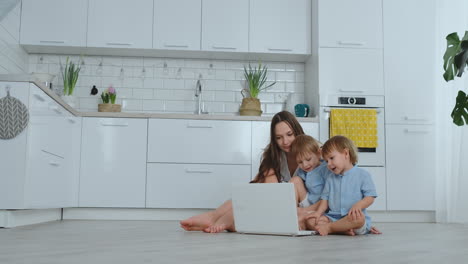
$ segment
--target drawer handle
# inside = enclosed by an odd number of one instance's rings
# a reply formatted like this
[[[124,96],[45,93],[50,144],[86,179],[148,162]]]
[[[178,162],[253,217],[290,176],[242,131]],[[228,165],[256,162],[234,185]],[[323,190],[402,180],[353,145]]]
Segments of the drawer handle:
[[[217,49],[228,50],[235,50],[238,49],[234,47],[220,46],[212,46],[213,49]]]
[[[56,167],[60,166],[60,163],[59,162],[51,161],[50,160],[49,165]]]
[[[351,93],[362,93],[365,91],[361,90],[353,90],[339,89],[340,92]]]
[[[294,50],[287,48],[268,48],[269,51],[273,51],[286,52],[290,52]]]
[[[340,45],[353,46],[363,46],[367,43],[363,42],[349,41],[338,41],[339,46]]]
[[[64,159],[64,157],[58,155],[43,149],[40,150],[45,153],[59,158]]]
[[[170,44],[164,44],[165,47],[180,48],[186,48],[190,47],[188,45],[184,45]]]
[[[191,125],[189,124],[188,123],[187,128],[213,128],[213,126],[207,125]]]
[[[429,121],[428,119],[422,118],[414,118],[407,116],[406,117],[405,115],[404,120],[409,121]]]
[[[68,118],[68,121],[73,124],[77,122],[72,118]]]
[[[132,43],[127,43],[113,42],[109,42],[107,43],[106,44],[106,45],[115,46],[130,46],[134,44]]]
[[[206,174],[213,173],[213,171],[206,169],[186,169],[186,171],[185,169],[186,173],[202,173]]]
[[[43,43],[51,43],[62,44],[66,42],[62,40],[41,40],[38,42]]]
[[[107,126],[122,127],[127,127],[129,126],[128,123],[124,123],[118,124],[109,123],[101,122],[102,127],[103,126]]]
[[[59,108],[60,107],[56,106],[52,105],[54,106],[50,106],[50,109],[59,114],[61,114],[62,113]]]
[[[40,101],[43,102],[45,101],[45,97],[44,99],[41,95],[37,94],[34,94],[34,97]]]
[[[408,134],[428,134],[429,132],[430,131],[424,130],[418,130],[404,129],[404,132]]]

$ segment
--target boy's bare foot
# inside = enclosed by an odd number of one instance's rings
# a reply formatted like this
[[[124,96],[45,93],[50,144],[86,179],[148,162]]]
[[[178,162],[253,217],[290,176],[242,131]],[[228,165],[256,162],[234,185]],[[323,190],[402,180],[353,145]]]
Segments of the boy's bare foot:
[[[315,228],[316,230],[321,236],[325,236],[329,234],[331,230],[330,228],[330,224],[319,224],[318,226],[317,224]]]
[[[372,226],[369,233],[372,234],[382,234],[382,232],[376,228],[377,227]]]
[[[215,214],[214,216],[214,211],[209,211],[189,218],[184,220],[180,221],[180,225],[184,230],[189,231],[202,231],[212,226],[215,222],[217,220]]]
[[[355,233],[353,229],[349,229],[351,230],[348,230],[342,233],[349,236],[355,236]]]

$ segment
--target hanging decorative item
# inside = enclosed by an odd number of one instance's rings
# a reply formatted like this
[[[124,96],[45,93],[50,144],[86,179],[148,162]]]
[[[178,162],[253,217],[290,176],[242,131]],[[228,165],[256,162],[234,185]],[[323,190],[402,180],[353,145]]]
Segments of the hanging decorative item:
[[[10,88],[8,85],[6,88],[7,97],[0,98],[0,139],[10,139],[14,138],[18,135],[25,129],[28,124],[29,118],[29,113],[27,108],[21,101],[14,97],[10,96]]]

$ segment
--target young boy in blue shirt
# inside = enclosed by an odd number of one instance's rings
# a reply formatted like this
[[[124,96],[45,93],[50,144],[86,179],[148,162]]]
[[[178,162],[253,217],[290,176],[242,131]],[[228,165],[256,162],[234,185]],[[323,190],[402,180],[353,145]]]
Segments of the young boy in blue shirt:
[[[322,201],[319,204],[318,209],[307,216],[306,227],[309,229],[316,230],[320,235],[337,234],[359,235],[368,234],[371,230],[371,219],[365,210],[374,202],[374,200],[377,196],[376,190],[370,174],[356,165],[357,161],[357,152],[356,148],[351,140],[343,136],[336,136],[329,139],[322,147],[322,156],[326,160],[328,168],[333,173],[328,176],[321,197]],[[328,208],[330,210],[324,215],[323,215]]]

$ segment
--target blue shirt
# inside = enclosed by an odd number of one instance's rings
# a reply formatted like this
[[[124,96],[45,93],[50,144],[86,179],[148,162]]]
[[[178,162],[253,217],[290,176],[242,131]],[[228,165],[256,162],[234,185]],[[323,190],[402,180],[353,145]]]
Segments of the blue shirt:
[[[305,172],[305,171],[299,168],[297,174],[301,178],[305,181],[305,185],[308,192],[308,199],[311,204],[313,204],[319,201],[327,178],[329,174],[333,174],[327,167],[327,163],[322,160],[321,164],[309,172]]]
[[[346,216],[353,205],[368,196],[377,197],[376,189],[369,172],[355,165],[354,167],[342,175],[338,175],[331,173],[327,178],[324,189],[320,198],[328,201],[329,210],[328,214],[342,217]],[[371,225],[371,220],[365,208],[363,212],[365,215],[368,229]]]

